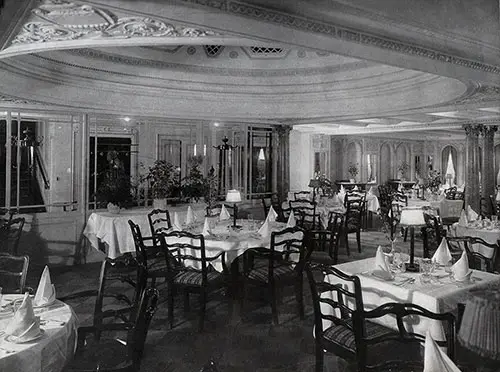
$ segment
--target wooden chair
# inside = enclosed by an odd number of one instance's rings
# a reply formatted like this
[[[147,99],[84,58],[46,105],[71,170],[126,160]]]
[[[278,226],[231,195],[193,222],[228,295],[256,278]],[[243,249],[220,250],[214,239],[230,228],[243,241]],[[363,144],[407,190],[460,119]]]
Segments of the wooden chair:
[[[400,221],[402,209],[408,205],[408,199],[406,195],[398,191],[394,191],[391,196],[391,210],[389,218],[391,227],[391,239],[393,239]],[[405,236],[405,242],[406,240],[407,232],[406,228],[404,232]]]
[[[358,249],[361,254],[361,244],[360,235],[362,227],[362,222],[363,214],[366,209],[366,201],[362,198],[352,198],[350,199],[346,199],[346,211],[344,221],[343,232],[343,236],[345,243],[347,254],[349,257],[350,253],[348,235],[352,233],[356,233],[356,238]]]
[[[245,252],[244,259],[244,279],[243,302],[247,294],[249,285],[252,285],[268,289],[271,304],[273,321],[275,324],[279,324],[279,319],[277,307],[277,292],[278,288],[292,285],[295,286],[295,293],[300,317],[304,319],[303,292],[303,271],[304,265],[309,259],[310,253],[309,248],[305,243],[305,231],[301,228],[297,226],[271,233],[270,249],[264,248],[250,249]]]
[[[446,240],[451,254],[455,262],[457,260],[461,257],[463,251],[469,252],[470,250],[469,246],[470,242],[470,237],[458,237],[446,236]]]
[[[151,286],[155,286],[158,278],[166,279],[168,275],[168,271],[165,264],[163,252],[160,246],[146,246],[145,242],[150,241],[154,241],[154,237],[143,237],[139,226],[129,219],[128,221],[134,241],[136,253],[136,258],[139,264],[144,268],[147,279],[151,279]]]
[[[185,304],[186,312],[189,308],[189,293],[195,293],[199,294],[200,308],[199,330],[202,331],[204,327],[204,323],[207,298],[209,293],[215,290],[228,287],[229,283],[228,279],[229,275],[225,262],[225,251],[221,251],[213,255],[207,255],[205,244],[204,236],[200,234],[192,234],[186,231],[175,231],[162,234],[160,241],[166,262],[168,287],[167,288],[168,314],[170,328],[173,328],[174,318],[173,308],[174,302],[174,295],[176,291],[180,291],[184,293]],[[223,269],[223,272],[216,271],[211,264],[217,260],[221,260]],[[232,310],[232,301],[230,301],[230,313]]]
[[[491,202],[489,198],[484,197],[480,197],[479,210],[479,215],[483,218],[490,218],[493,211],[491,209]]]
[[[324,351],[330,352],[350,362],[355,362],[357,357],[355,334],[352,316],[356,309],[364,309],[360,280],[357,276],[350,276],[330,265],[307,263],[305,268],[312,295],[314,314],[314,328],[316,363],[316,372],[323,372],[324,358]],[[385,327],[371,322],[366,322],[366,334],[373,337],[383,335],[392,331]],[[323,326],[325,320],[331,324],[328,328]],[[330,284],[328,279],[334,280],[335,284]],[[354,306],[348,306],[352,302]]]
[[[309,245],[309,249],[311,252],[310,260],[313,262],[324,263],[337,264],[338,260],[338,248],[343,226],[343,215],[334,212],[330,212],[329,216],[328,229],[324,230],[311,230],[306,232],[306,241]]]
[[[316,208],[317,204],[306,199],[297,199],[299,200],[289,201],[290,209],[294,211],[295,216],[301,216],[301,219],[299,223],[301,227],[307,230],[313,230],[319,228],[321,223],[320,219],[320,215],[317,213]]]
[[[168,210],[155,209],[148,213],[148,219],[150,227],[151,233],[152,238],[153,236],[153,246],[159,246],[159,239],[158,235],[163,231],[166,231],[172,227],[170,215]]]
[[[442,322],[444,326],[446,341],[436,341],[438,345],[447,347],[447,353],[451,360],[455,360],[455,346],[456,342],[455,331],[455,316],[451,313],[434,313],[418,305],[409,303],[387,303],[369,311],[360,308],[353,313],[353,325],[356,341],[356,352],[359,372],[376,371],[422,371],[423,365],[423,359],[421,355],[421,346],[425,339],[425,335],[409,332],[405,329],[404,318],[409,319],[410,324],[415,317],[431,319]],[[385,316],[394,317],[399,330],[373,337],[368,328],[369,322]]]
[[[101,265],[99,281],[99,285],[97,289],[85,290],[58,297],[59,300],[70,303],[75,300],[81,301],[84,297],[96,297],[93,316],[93,327],[97,329],[94,335],[98,339],[100,336],[99,329],[104,324],[129,322],[134,319],[143,292],[146,286],[146,273],[143,267],[135,262],[120,258],[116,259],[106,258]]]
[[[492,214],[496,215],[500,217],[500,204],[498,201],[497,203],[496,196],[494,195],[490,195],[489,197],[492,210]]]
[[[12,213],[6,223],[5,223],[0,226],[0,253],[7,253],[18,257],[18,251],[19,243],[22,233],[25,222],[25,218],[23,217],[12,218]]]
[[[486,271],[491,273],[495,272],[499,269],[497,260],[499,247],[499,241],[493,244],[485,241],[481,238],[477,237],[470,237],[469,244],[466,248],[468,249],[467,253],[470,267],[474,269]],[[491,249],[493,253],[491,257],[487,257],[480,253],[473,250],[473,244],[480,244]]]
[[[426,222],[426,226],[422,227],[421,231],[423,239],[423,258],[430,258],[434,252],[439,246],[443,237],[446,236],[446,231],[443,226],[440,220],[437,216],[424,213],[424,217]]]
[[[294,199],[297,200],[304,200],[302,199],[310,200],[308,199],[311,193],[309,192],[311,191],[301,191],[297,192],[294,192]]]
[[[24,293],[26,289],[26,280],[29,264],[29,256],[16,256],[5,254],[0,254],[0,284],[3,294]]]
[[[78,327],[78,344],[74,359],[70,364],[65,371],[72,372],[89,372],[93,371],[106,372],[135,372],[139,370],[149,326],[157,307],[158,297],[158,290],[154,288],[148,288],[142,292],[137,311],[132,321],[118,324],[114,323],[97,326]],[[101,334],[105,332],[111,332],[112,337],[101,337],[92,339],[87,336],[92,335]],[[118,338],[120,331],[125,335],[123,338]]]
[[[238,209],[237,205],[229,203],[219,203],[207,208],[207,216],[212,216],[216,214],[220,214],[221,209],[223,204],[232,218],[234,215],[238,216]]]

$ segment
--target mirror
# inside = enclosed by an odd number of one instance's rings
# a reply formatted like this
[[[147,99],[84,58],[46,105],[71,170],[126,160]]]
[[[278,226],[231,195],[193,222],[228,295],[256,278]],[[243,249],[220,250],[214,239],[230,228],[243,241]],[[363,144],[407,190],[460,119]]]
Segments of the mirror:
[[[421,171],[420,156],[416,154],[414,164],[415,173],[415,177],[416,179],[420,179],[422,176]]]
[[[374,154],[367,154],[367,163],[366,161],[367,167],[367,182],[376,182],[377,178],[377,165],[376,167],[377,156]]]
[[[314,174],[317,175],[327,175],[327,156],[326,152],[315,152],[314,155]]]

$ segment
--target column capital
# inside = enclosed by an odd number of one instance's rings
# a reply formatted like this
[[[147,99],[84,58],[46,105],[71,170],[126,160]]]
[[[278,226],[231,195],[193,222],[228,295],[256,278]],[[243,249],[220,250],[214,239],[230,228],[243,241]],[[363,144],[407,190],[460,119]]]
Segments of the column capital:
[[[289,135],[290,131],[292,130],[292,126],[288,125],[279,125],[275,126],[277,132],[279,136],[284,136]]]
[[[495,134],[495,133],[498,129],[498,126],[494,125],[495,126],[487,126],[485,125],[481,127],[481,134],[485,137],[489,137],[493,138]]]
[[[462,126],[465,131],[467,137],[478,137],[481,132],[483,127],[485,127],[481,124],[467,124]]]

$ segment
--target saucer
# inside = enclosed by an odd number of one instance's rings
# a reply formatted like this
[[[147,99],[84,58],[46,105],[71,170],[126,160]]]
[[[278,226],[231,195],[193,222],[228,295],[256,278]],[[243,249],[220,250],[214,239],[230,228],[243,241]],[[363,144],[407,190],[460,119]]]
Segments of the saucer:
[[[20,338],[16,336],[10,335],[6,336],[5,340],[9,342],[19,344],[26,343],[38,340],[39,339],[44,336],[45,331],[42,329],[40,329],[40,332],[36,335],[35,335],[28,339],[22,338]]]

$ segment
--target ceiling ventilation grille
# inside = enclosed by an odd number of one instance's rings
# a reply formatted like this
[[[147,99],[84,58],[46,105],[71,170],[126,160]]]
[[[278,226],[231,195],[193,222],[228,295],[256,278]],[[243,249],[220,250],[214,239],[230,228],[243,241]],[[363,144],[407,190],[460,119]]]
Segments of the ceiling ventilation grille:
[[[224,48],[224,46],[222,45],[204,45],[204,49],[208,57],[217,57],[221,53]]]
[[[283,48],[271,47],[262,47],[252,46],[254,47],[250,47],[252,54],[261,55],[280,55],[284,53],[284,49]]]

